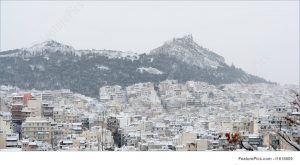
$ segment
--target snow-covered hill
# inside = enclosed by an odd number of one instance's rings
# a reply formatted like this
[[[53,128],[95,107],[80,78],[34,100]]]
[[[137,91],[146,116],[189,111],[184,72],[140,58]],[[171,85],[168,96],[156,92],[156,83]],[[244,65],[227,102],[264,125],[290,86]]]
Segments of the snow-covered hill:
[[[220,66],[225,63],[225,62],[224,58],[200,46],[196,43],[194,41],[192,35],[187,35],[181,38],[174,38],[173,40],[165,42],[163,45],[151,51],[150,54],[153,55],[160,54],[172,56],[189,64],[195,65],[203,68],[205,67],[209,67],[216,68]]]

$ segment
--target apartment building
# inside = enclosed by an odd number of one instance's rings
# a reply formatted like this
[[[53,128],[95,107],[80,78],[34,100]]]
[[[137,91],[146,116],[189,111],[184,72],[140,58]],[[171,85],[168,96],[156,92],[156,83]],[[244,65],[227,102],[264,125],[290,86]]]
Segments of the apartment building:
[[[51,122],[46,120],[46,119],[39,117],[28,117],[22,124],[22,133],[23,137],[28,138],[34,139],[34,140],[46,142],[51,143]]]

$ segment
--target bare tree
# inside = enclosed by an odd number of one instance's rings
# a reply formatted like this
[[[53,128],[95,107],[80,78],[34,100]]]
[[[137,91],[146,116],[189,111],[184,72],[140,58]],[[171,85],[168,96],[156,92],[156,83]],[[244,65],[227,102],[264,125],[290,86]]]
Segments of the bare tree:
[[[290,102],[292,107],[293,108],[297,110],[297,113],[299,111],[300,107],[300,95],[298,91],[292,90],[291,91],[293,100],[294,101]]]

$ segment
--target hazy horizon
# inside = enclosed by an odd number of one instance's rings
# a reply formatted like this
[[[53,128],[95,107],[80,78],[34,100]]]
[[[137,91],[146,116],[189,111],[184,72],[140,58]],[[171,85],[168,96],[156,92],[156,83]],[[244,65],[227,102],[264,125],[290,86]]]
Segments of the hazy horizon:
[[[131,51],[139,53],[146,53],[173,38],[181,37],[191,33],[198,44],[224,57],[228,65],[233,64],[247,72],[281,84],[299,84],[299,1],[280,2],[282,1],[268,2],[218,2],[195,2],[105,2],[101,1],[85,2],[81,1],[75,2],[13,2],[3,1],[1,5],[1,51],[29,47],[36,43],[51,39],[72,46],[77,49],[107,49],[125,51]]]

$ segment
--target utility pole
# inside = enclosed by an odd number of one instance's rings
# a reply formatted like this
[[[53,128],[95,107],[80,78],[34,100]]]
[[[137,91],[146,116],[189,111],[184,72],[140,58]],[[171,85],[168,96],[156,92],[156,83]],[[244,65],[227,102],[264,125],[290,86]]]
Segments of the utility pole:
[[[278,131],[281,131],[282,125],[282,120],[280,118],[280,124],[279,122],[280,126],[280,130]]]
[[[100,151],[100,142],[99,129],[97,132],[97,143],[98,151]]]
[[[122,132],[122,131],[119,127],[120,134],[121,138],[120,136],[121,142],[121,149],[122,147],[122,143],[123,139],[122,135],[123,137]]]
[[[53,131],[51,135],[51,139],[52,151],[54,150],[54,131]],[[51,129],[55,130],[53,128]]]
[[[101,134],[102,136],[101,140],[102,152],[104,149],[104,145],[103,147],[104,144],[103,143],[104,137],[103,139],[104,135],[104,130],[103,132],[104,128],[104,110],[102,113],[102,130]]]
[[[0,96],[0,113],[2,110],[2,98]]]
[[[141,152],[142,139],[142,130],[140,130],[140,145],[139,149]]]
[[[142,123],[140,126],[140,145],[139,150],[141,151],[142,137]]]
[[[97,143],[98,151],[100,151],[100,142],[99,129],[97,129]],[[100,113],[98,117],[99,123],[100,121]]]

